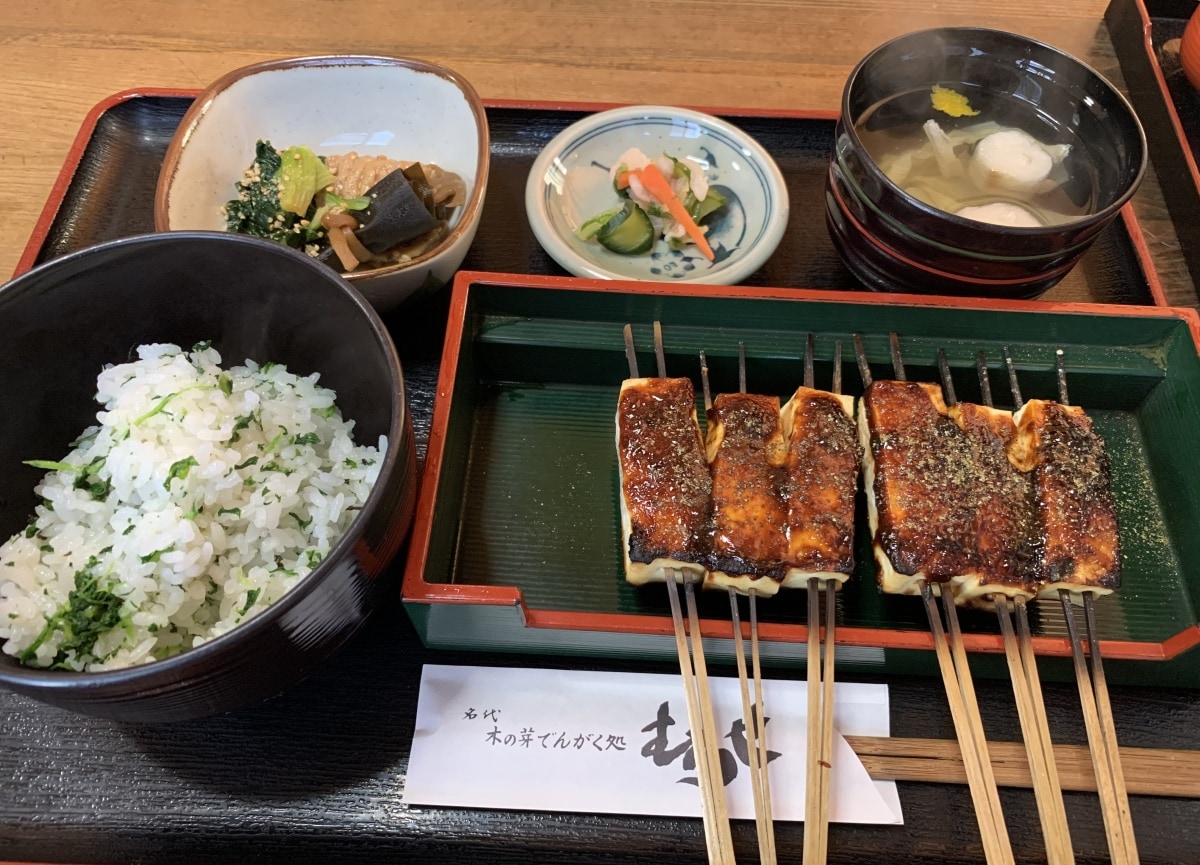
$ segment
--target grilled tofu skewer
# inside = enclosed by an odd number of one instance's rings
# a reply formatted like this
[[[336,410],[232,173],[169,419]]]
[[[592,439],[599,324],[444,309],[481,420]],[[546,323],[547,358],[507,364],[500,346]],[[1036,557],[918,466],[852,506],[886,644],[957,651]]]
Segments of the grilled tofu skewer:
[[[806,853],[809,861],[823,861],[827,846],[829,766],[832,743],[833,631],[835,591],[853,570],[853,522],[859,458],[852,398],[813,388],[813,339],[806,342],[804,383],[781,410],[777,398],[746,394],[744,345],[739,345],[739,392],[711,399],[704,376],[708,423],[706,449],[713,478],[713,550],[708,583],[749,594],[753,620],[757,595],[777,593],[780,584],[809,588],[810,710]],[[825,675],[821,674],[820,601],[822,587],[826,590]],[[840,390],[840,360],[835,365],[835,390]],[[765,738],[760,735],[757,744],[765,751]],[[702,373],[708,367],[702,354]]]
[[[1102,441],[1095,433],[1085,412],[1069,404],[1062,350],[1055,353],[1059,402],[1032,400],[1020,405],[1019,390],[1013,390],[1020,408],[1017,413],[1018,437],[1014,445],[1015,462],[1032,472],[1037,491],[1044,544],[1041,597],[1059,597],[1066,622],[1112,861],[1116,863],[1137,863],[1139,859],[1095,623],[1094,596],[1112,593],[1120,584],[1119,531],[1110,481],[1110,464]],[[1082,600],[1091,660],[1090,671],[1076,619],[1073,601]],[[1005,358],[1012,381],[1016,382],[1015,365],[1006,349]]]
[[[977,512],[976,526],[977,582],[972,585],[955,584],[955,602],[973,606],[981,601],[996,608],[1029,763],[1049,865],[1070,865],[1074,860],[1058,775],[1026,619],[1022,637],[1029,650],[1023,652],[1013,628],[1009,603],[1019,604],[1024,617],[1025,601],[1038,593],[1035,575],[1037,550],[1031,478],[1017,469],[1007,455],[1017,429],[1011,413],[994,409],[985,356],[980,351],[976,364],[983,404],[958,403],[945,351],[938,349],[938,365],[950,413],[972,443],[978,473],[976,483],[991,492],[987,502]]]
[[[710,529],[711,484],[696,416],[694,385],[689,378],[637,377],[634,355],[630,378],[622,382],[617,411],[617,443],[620,475],[624,565],[627,580],[635,585],[668,580],[703,579]],[[632,346],[632,332],[627,325],[626,338]]]
[[[722,573],[730,601],[735,657],[738,671],[760,858],[763,865],[774,865],[776,857],[765,739],[765,719],[758,648],[756,598],[761,586],[770,585],[772,595],[779,588],[769,571],[778,569],[778,555],[782,547],[782,530],[771,531],[779,522],[773,493],[772,452],[777,450],[778,399],[774,400],[775,430],[768,415],[772,398],[746,395],[745,343],[739,343],[739,393],[728,397],[718,397],[719,406],[715,406],[711,396],[706,355],[700,351],[701,376],[708,427],[706,454],[713,474],[714,548],[720,544],[720,559],[732,573]],[[751,701],[738,601],[738,587],[749,596],[754,693]],[[756,571],[753,575],[741,574],[742,570]]]
[[[970,503],[969,444],[961,430],[950,418],[938,386],[907,382],[897,336],[893,333],[891,343],[894,381],[873,381],[860,336],[855,335],[855,352],[864,386],[859,415],[859,427],[863,448],[863,468],[874,551],[884,592],[921,595],[924,602],[988,862],[1013,864],[1014,860],[956,614],[948,585],[951,579],[969,574],[973,566],[973,510]],[[949,636],[943,628],[934,593],[935,584],[944,600]]]
[[[1009,458],[1009,450],[1017,432],[1012,413],[994,408],[988,384],[986,364],[976,366],[983,391],[983,405],[958,402],[944,350],[938,349],[938,362],[948,414],[965,436],[973,496],[972,561],[970,573],[950,580],[955,602],[961,606],[1008,609],[1000,600],[1032,599],[1039,593],[1036,572],[1038,553],[1032,483],[1030,477],[1018,469]]]
[[[823,708],[821,687],[820,600],[820,581],[813,576],[807,583],[808,616],[806,679],[807,697],[807,750],[805,798],[806,804],[803,858],[804,865],[821,865],[825,860],[822,850],[823,842],[827,845],[827,825],[821,825],[821,800],[827,793],[824,774],[821,769],[822,752]],[[806,340],[803,387],[812,388],[814,383],[813,342],[811,335]]]
[[[776,479],[786,456],[786,445],[780,427],[780,404],[779,397],[745,393],[744,346],[739,345],[739,392],[721,394],[711,401],[706,394],[706,456],[712,478],[713,532],[707,586],[735,589],[743,594],[771,596],[778,592],[785,571],[786,509],[777,489]]]
[[[830,791],[832,767],[836,592],[853,571],[853,522],[860,456],[851,398],[841,395],[841,341],[835,341],[831,392],[814,390],[813,338],[810,334],[806,342],[803,384],[783,408],[783,424],[788,446],[785,497],[788,503],[788,572],[784,586],[806,580],[808,593],[808,752],[804,862],[819,865],[827,860]],[[823,591],[825,604],[824,658],[822,667],[820,636],[820,600]]]
[[[700,788],[704,829],[710,865],[729,865],[735,861],[702,644],[694,596],[694,583],[703,577],[708,526],[710,485],[696,415],[694,388],[689,379],[667,379],[660,324],[655,322],[654,331],[658,378],[639,377],[631,326],[625,325],[624,338],[631,376],[623,383],[618,402],[616,438],[621,491],[623,546],[627,580],[638,585],[659,579],[666,582]],[[676,582],[684,582],[689,624],[684,623]]]

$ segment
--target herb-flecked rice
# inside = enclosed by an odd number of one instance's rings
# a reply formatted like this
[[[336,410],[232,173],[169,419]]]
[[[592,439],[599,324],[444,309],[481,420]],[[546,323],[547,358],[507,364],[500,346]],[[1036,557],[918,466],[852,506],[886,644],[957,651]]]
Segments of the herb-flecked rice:
[[[4,652],[31,666],[93,671],[115,669],[165,658],[199,645],[252,618],[281,597],[325,557],[363,505],[377,477],[387,440],[381,436],[377,447],[354,445],[353,422],[342,419],[332,391],[317,384],[318,374],[301,377],[278,365],[253,363],[222,370],[219,352],[203,343],[186,352],[171,344],[141,345],[137,361],[105,368],[97,380],[98,424],[87,429],[61,461],[30,461],[48,472],[35,490],[42,500],[30,525],[0,546],[0,638]]]

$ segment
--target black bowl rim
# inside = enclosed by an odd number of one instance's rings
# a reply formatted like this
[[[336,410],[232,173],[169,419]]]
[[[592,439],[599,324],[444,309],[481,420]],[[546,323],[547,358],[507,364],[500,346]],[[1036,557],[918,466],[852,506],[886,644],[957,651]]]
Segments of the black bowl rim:
[[[1071,230],[1084,230],[1098,223],[1106,222],[1132,198],[1144,179],[1149,160],[1147,140],[1143,126],[1131,103],[1112,82],[1089,64],[1075,56],[1052,45],[1016,32],[993,28],[961,26],[928,28],[898,35],[878,45],[861,58],[849,75],[844,86],[840,106],[840,124],[857,146],[856,151],[866,156],[862,164],[876,177],[921,213],[950,220],[952,224],[976,231],[1004,236],[1010,235],[1035,237],[1047,234],[1047,227],[1018,227],[1000,226],[968,219],[921,202],[896,185],[882,172],[861,141],[854,126],[850,110],[851,93],[864,67],[878,55],[908,40],[932,35],[989,34],[1046,50],[1077,66],[1096,80],[1100,86],[1107,89],[1127,114],[1136,130],[1140,156],[1139,165],[1131,181],[1119,196],[1103,209],[1065,224]]]
[[[20,685],[23,689],[52,693],[66,691],[104,691],[158,677],[181,682],[200,672],[207,658],[237,641],[249,639],[254,633],[273,626],[273,622],[297,605],[313,587],[332,577],[333,565],[347,555],[363,533],[366,524],[379,507],[392,475],[401,463],[401,445],[407,423],[407,401],[400,362],[394,344],[378,313],[356,288],[332,270],[300,252],[271,241],[219,231],[173,231],[140,234],[90,246],[42,264],[0,286],[0,300],[21,292],[47,271],[68,267],[116,249],[179,241],[243,245],[269,255],[289,257],[347,296],[367,319],[379,348],[384,351],[390,375],[393,399],[387,449],[377,479],[363,507],[322,562],[262,613],[199,646],[165,659],[115,670],[80,672],[22,666],[6,655],[0,665],[0,683]]]

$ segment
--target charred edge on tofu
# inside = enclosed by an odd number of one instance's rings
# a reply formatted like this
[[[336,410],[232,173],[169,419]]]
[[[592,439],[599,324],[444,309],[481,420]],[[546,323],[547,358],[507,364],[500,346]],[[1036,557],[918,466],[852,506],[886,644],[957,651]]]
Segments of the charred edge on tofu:
[[[1038,515],[1046,530],[1041,579],[1057,588],[1075,586],[1113,590],[1119,587],[1121,576],[1117,519],[1111,484],[1111,462],[1101,439],[1094,432],[1090,418],[1080,409],[1047,402],[1035,407],[1038,411],[1033,422],[1037,435],[1033,476],[1036,489]]]
[[[709,423],[714,532],[709,567],[711,571],[757,579],[781,580],[787,571],[786,552],[787,509],[777,492],[787,447],[780,431],[779,398],[750,394],[722,394],[707,413]]]
[[[979,503],[972,491],[970,448],[959,427],[945,414],[940,396],[919,382],[875,381],[863,396],[871,430],[870,443],[875,466],[874,488],[878,512],[879,527],[876,539],[898,573],[909,575],[922,573],[931,581],[942,582],[974,570],[974,515]]]
[[[965,403],[946,409],[934,385],[906,382],[875,382],[863,397],[869,427],[878,527],[875,540],[898,575],[921,575],[932,581],[955,580],[956,590],[972,598],[995,592],[1031,596],[1060,588],[1114,590],[1120,581],[1118,525],[1111,487],[1111,464],[1103,444],[1083,410],[1043,401],[1031,401],[1017,416]]]
[[[964,402],[948,410],[963,431],[972,452],[975,476],[973,493],[980,498],[974,521],[977,585],[979,590],[991,587],[1016,589],[1019,594],[1030,596],[1036,593],[1036,577],[1040,571],[1043,545],[1037,519],[1033,477],[1015,467],[1009,456],[1009,449],[1017,432],[1011,414]]]
[[[784,501],[788,508],[788,548],[785,555],[790,570],[852,574],[855,565],[854,552],[855,502],[861,453],[856,425],[839,400],[827,393],[812,391],[802,395],[800,404],[791,408],[802,427],[793,428],[789,441],[782,487]]]
[[[695,391],[689,379],[645,379],[622,388],[618,411],[619,451],[623,476],[623,493],[629,511],[630,529],[627,548],[631,562],[648,563],[664,558],[704,565],[712,532],[711,483],[695,419]]]

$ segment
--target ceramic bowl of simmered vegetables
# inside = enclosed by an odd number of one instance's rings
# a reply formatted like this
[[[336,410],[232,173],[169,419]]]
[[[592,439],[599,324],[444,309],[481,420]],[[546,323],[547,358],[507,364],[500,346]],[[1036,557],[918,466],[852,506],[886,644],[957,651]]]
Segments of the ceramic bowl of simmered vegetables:
[[[778,247],[788,223],[789,202],[786,184],[774,160],[752,137],[725,120],[691,110],[664,106],[630,106],[592,114],[565,129],[545,147],[533,164],[526,186],[526,213],[536,238],[549,255],[570,273],[581,277],[723,284],[737,284],[758,270]]]
[[[189,108],[170,144],[159,175],[155,201],[155,225],[158,230],[224,230],[271,240],[315,258],[344,276],[380,311],[446,285],[462,262],[478,228],[488,182],[489,134],[482,102],[469,83],[450,69],[421,60],[371,56],[330,55],[269,61],[234,70],[210,85]]]

